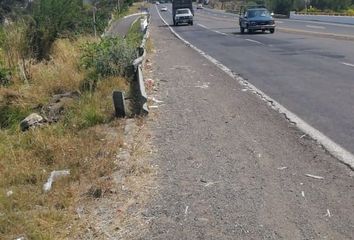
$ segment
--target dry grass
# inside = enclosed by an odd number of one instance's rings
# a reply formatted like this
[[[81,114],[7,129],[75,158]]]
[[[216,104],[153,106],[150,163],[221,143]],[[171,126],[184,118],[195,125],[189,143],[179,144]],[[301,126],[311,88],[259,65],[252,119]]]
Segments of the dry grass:
[[[154,49],[154,46],[152,41],[151,38],[148,38],[146,44],[146,49],[148,54],[149,54],[153,53]]]
[[[86,37],[74,42],[67,39],[61,39],[55,42],[52,52],[52,60],[31,65],[31,84],[33,87],[31,93],[40,100],[46,97],[54,94],[66,92],[75,89],[79,89],[80,85],[85,77],[85,72],[79,71],[80,47],[84,41],[90,42],[94,40]]]
[[[101,181],[96,183],[94,187],[99,187],[105,195],[104,198],[98,199],[94,202],[90,201],[85,197],[81,198],[79,206],[84,206],[81,224],[77,233],[79,239],[136,239],[143,235],[147,228],[147,223],[142,214],[142,207],[145,206],[150,197],[151,191],[151,187],[153,184],[153,177],[156,171],[151,165],[149,155],[151,154],[150,137],[145,127],[138,122],[144,123],[144,120],[138,120],[134,122],[135,129],[131,132],[134,136],[133,141],[128,144],[124,143],[122,148],[128,151],[131,156],[127,158],[118,155],[115,162],[115,170],[110,178],[101,178]],[[137,121],[139,125],[135,125]]]
[[[139,13],[142,6],[144,8],[149,8],[150,4],[151,3],[147,3],[143,1],[144,2],[138,2],[132,3],[134,4],[130,7],[129,7],[128,11],[122,13],[114,16],[115,19],[119,19],[125,16],[131,15],[132,14]]]
[[[91,38],[81,38],[77,40],[60,39],[54,45],[49,61],[37,63],[26,61],[30,75],[26,84],[17,72],[13,84],[8,87],[0,87],[0,121],[4,119],[2,115],[5,111],[9,127],[0,126],[0,239],[14,239],[21,236],[31,239],[81,239],[91,235],[84,232],[90,227],[102,226],[96,231],[102,233],[102,239],[108,238],[105,234],[106,218],[113,218],[116,224],[107,229],[119,236],[130,236],[121,231],[133,231],[142,222],[137,213],[132,217],[127,211],[137,203],[143,204],[148,197],[148,189],[153,171],[146,157],[149,152],[149,136],[144,133],[144,120],[138,120],[138,131],[134,133],[133,142],[128,145],[124,142],[124,120],[113,120],[112,90],[130,91],[129,81],[119,77],[112,77],[98,81],[94,92],[82,92],[80,99],[72,102],[65,111],[64,118],[58,123],[24,132],[19,131],[19,121],[29,113],[39,111],[38,106],[43,106],[50,100],[53,94],[79,90],[87,75],[79,68],[80,46],[85,42],[95,41]],[[42,188],[52,170],[70,169],[70,175],[54,181],[51,191],[45,193]],[[116,158],[123,148],[130,152],[131,157],[124,161]],[[92,189],[100,189],[102,196],[98,199],[93,196]],[[112,174],[121,176],[121,182],[113,181]],[[78,210],[81,206],[85,208],[84,216],[79,216]],[[139,4],[135,4],[129,13],[137,12]],[[108,215],[100,215],[100,208],[105,208]],[[14,53],[17,48],[12,48]],[[14,61],[18,61],[17,56]]]
[[[114,163],[115,157],[123,143],[121,127],[121,123],[116,121],[111,122],[113,113],[113,105],[111,97],[112,89],[129,90],[127,79],[116,77],[99,81],[95,92],[84,93],[79,101],[74,101],[66,112],[64,120],[56,124],[36,129],[23,133],[19,131],[18,122],[21,116],[15,116],[14,130],[0,129],[0,239],[11,239],[24,235],[30,239],[63,239],[74,234],[79,223],[75,209],[77,202],[91,184],[101,185],[100,178],[108,176],[117,168]],[[84,79],[85,74],[78,69],[79,53],[79,46],[86,39],[78,41],[60,40],[54,46],[51,62],[41,63],[32,65],[32,79],[29,85],[17,83],[8,88],[0,88],[0,109],[19,109],[25,112],[30,110],[31,106],[38,104],[44,104],[54,93],[77,90]],[[55,182],[52,190],[48,193],[43,192],[42,188],[52,170],[62,170],[69,169],[71,174]],[[96,124],[108,122],[113,125],[114,137],[107,140],[107,133],[97,130]]]
[[[25,233],[30,239],[45,238],[60,239],[71,231],[61,231],[75,224],[72,208],[76,201],[82,194],[82,190],[87,182],[93,183],[101,177],[111,174],[114,169],[114,158],[123,142],[118,133],[113,140],[107,141],[106,136],[93,128],[79,133],[64,130],[60,124],[46,128],[33,130],[21,135],[2,138],[0,143],[1,163],[1,173],[0,186],[1,190],[0,199],[0,213],[7,217],[0,219],[0,235],[6,239],[20,235]],[[46,194],[41,190],[51,170],[61,170],[70,169],[70,177],[64,178],[54,183],[52,191]],[[13,191],[13,196],[6,196],[7,191]]]

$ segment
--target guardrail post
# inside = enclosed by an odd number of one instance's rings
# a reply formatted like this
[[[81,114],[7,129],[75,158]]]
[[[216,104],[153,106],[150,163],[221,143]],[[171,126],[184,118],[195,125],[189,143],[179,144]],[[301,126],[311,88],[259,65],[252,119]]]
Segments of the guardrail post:
[[[120,91],[113,91],[113,100],[115,111],[115,116],[118,117],[124,117],[126,116],[125,105],[124,93]]]

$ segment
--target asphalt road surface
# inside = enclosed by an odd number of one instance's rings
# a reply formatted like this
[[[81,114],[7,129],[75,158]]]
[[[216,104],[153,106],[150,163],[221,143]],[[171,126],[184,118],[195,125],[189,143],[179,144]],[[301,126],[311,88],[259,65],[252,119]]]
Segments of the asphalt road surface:
[[[354,37],[354,25],[342,24],[326,22],[314,21],[303,20],[283,19],[276,19],[277,26],[281,29],[289,29],[307,31],[323,33],[329,33],[349,36]],[[237,26],[238,20],[238,15],[230,13],[227,13],[223,11],[219,10],[205,8],[200,10],[196,10],[197,15],[203,16],[207,16],[210,18],[219,18],[219,20],[225,20],[227,21],[231,19]]]
[[[129,239],[156,240],[186,240],[285,239],[315,239],[348,240],[353,238],[354,230],[354,209],[353,172],[346,166],[338,162],[314,141],[306,136],[280,114],[269,107],[256,95],[248,91],[244,91],[244,87],[219,68],[175,37],[163,23],[153,9],[150,30],[155,52],[147,55],[149,59],[146,74],[154,80],[154,85],[149,92],[150,97],[156,101],[149,101],[150,113],[146,124],[151,131],[151,138],[154,146],[152,155],[147,156],[156,168],[156,184],[152,189],[151,199],[141,212],[148,231],[137,230]],[[249,49],[252,58],[257,53],[268,53],[266,47],[256,45],[237,36],[226,36],[214,33],[201,27],[175,27],[193,43],[201,42],[200,46],[215,51],[219,49],[230,59],[251,59],[247,56],[242,56],[236,46]],[[266,71],[265,77],[278,74],[271,71]],[[252,63],[254,69],[261,68],[261,63]],[[129,209],[130,214],[139,213],[140,209],[135,210]],[[206,41],[210,41],[217,46],[205,45]],[[258,55],[261,61],[270,57]],[[272,53],[273,57],[281,56],[280,53]],[[134,204],[133,208],[139,208],[141,204]],[[276,64],[271,62],[270,68]],[[239,60],[233,66],[238,66]]]
[[[133,16],[128,16],[112,23],[110,29],[107,31],[106,36],[118,36],[125,37],[125,36],[128,32],[132,24],[135,20],[139,18],[139,16],[135,15],[131,15]]]
[[[277,22],[278,28],[275,34],[264,33],[248,34],[241,35],[239,32],[238,21],[235,15],[229,14],[214,10],[204,9],[195,11],[194,26],[181,26],[173,27],[175,31],[188,41],[237,73],[278,102],[307,122],[312,126],[349,151],[354,153],[354,40],[343,40],[342,35],[354,37],[354,26],[326,23],[290,20],[281,20]],[[160,12],[163,18],[172,25],[171,4],[166,4],[170,10],[166,12]],[[157,9],[152,7],[152,14],[157,17]]]

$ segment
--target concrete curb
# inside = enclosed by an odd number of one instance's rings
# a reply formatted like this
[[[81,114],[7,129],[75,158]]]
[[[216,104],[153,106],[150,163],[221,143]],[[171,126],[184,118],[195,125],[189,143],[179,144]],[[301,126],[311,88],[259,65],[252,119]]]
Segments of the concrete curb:
[[[354,170],[354,155],[336,143],[319,131],[310,125],[295,114],[290,111],[279,103],[270,97],[250,83],[235,73],[230,69],[212,57],[190,43],[186,40],[181,37],[177,32],[172,29],[169,25],[163,18],[156,7],[159,17],[175,36],[182,41],[188,46],[196,51],[201,55],[214,64],[232,78],[236,80],[243,86],[244,86],[263,100],[267,102],[270,107],[281,114],[283,114],[289,122],[293,123],[303,132],[308,135],[315,140],[321,145],[333,156],[353,170]]]

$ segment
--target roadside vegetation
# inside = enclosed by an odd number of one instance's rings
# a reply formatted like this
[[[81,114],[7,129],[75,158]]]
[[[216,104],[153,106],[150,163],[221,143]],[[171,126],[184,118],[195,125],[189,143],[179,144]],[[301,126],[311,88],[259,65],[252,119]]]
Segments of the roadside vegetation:
[[[210,4],[214,7],[227,10],[237,11],[242,4],[250,4],[248,5],[257,4],[261,4],[266,5],[269,9],[275,13],[279,14],[288,15],[290,11],[308,12],[317,13],[339,13],[354,16],[354,0],[239,0],[235,1],[221,0],[211,0]]]
[[[116,157],[124,143],[121,121],[114,119],[112,96],[113,89],[129,92],[131,80],[131,62],[136,56],[136,47],[142,35],[136,31],[140,25],[134,25],[127,39],[115,38],[98,39],[93,36],[92,6],[97,7],[96,26],[99,35],[103,32],[113,13],[118,16],[135,11],[138,7],[131,10],[132,1],[121,1],[120,12],[114,1],[88,1],[86,5],[80,0],[43,0],[19,1],[1,1],[0,6],[1,17],[0,34],[0,223],[0,239],[13,239],[23,236],[27,239],[63,239],[78,235],[80,220],[77,216],[77,203],[84,198],[95,200],[97,193],[91,194],[89,190],[92,185],[99,186],[103,194],[108,188],[102,180],[103,176],[108,176],[118,168],[114,163]],[[19,123],[31,113],[38,113],[48,119],[44,126],[22,131]],[[45,192],[42,187],[53,170],[70,170],[70,174],[56,182],[50,191]],[[58,101],[56,97],[65,94],[71,95],[62,99],[62,104],[53,119],[49,119],[48,113]],[[115,132],[108,132],[101,126],[105,126]],[[138,172],[127,169],[134,175]],[[107,134],[116,136],[108,139]]]

